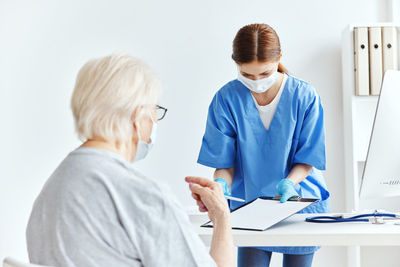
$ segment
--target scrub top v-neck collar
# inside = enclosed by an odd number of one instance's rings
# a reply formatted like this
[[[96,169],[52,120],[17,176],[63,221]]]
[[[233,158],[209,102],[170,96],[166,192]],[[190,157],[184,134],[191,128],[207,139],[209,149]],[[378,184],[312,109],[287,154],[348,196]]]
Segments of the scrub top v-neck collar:
[[[283,77],[280,85],[278,91],[270,103],[266,105],[259,105],[256,99],[252,93],[251,94],[251,95],[256,107],[262,122],[267,131],[268,130],[269,130],[273,118],[277,109],[280,99],[288,77],[287,74],[283,73]]]
[[[281,113],[282,103],[283,102],[285,101],[287,88],[289,82],[290,76],[286,74],[287,76],[284,87],[283,87],[281,95],[274,114],[271,121],[269,128],[270,129],[266,129],[262,121],[252,95],[250,91],[246,86],[247,94],[247,99],[248,113],[248,117],[255,119],[258,125],[256,126],[261,127],[265,130],[266,133],[271,133],[271,132],[274,128],[276,117],[279,117]],[[258,118],[254,118],[255,115]]]

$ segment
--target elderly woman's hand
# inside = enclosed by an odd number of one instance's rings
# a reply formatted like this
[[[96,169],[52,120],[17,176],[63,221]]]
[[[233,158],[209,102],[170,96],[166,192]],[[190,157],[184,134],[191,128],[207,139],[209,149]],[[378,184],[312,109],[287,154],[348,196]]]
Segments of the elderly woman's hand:
[[[223,193],[221,186],[216,182],[210,180],[206,178],[196,177],[186,177],[185,180],[189,183],[189,187],[192,193],[192,196],[196,201],[200,211],[203,212],[208,212],[209,219],[214,223],[223,218],[229,217],[229,213],[230,213],[228,205]]]

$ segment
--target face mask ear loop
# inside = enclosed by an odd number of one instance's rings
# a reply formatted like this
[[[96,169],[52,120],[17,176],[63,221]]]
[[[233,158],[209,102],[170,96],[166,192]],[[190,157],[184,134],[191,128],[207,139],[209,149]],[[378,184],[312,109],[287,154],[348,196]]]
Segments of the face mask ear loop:
[[[141,140],[140,131],[139,123],[137,123],[136,127],[138,139],[138,142]]]
[[[138,141],[141,140],[140,131],[139,123],[138,118],[139,118],[144,115],[149,115],[145,113],[147,112],[143,112],[143,109],[142,109],[135,120],[137,122],[136,129],[137,129]],[[153,122],[153,119],[150,115],[150,117]]]
[[[141,139],[140,132],[139,122],[137,122],[136,129],[137,129],[138,141],[142,140]],[[144,114],[149,116],[151,120],[153,125],[152,126],[152,133],[153,131],[153,126],[154,128],[157,123],[153,118],[153,115],[152,117],[150,113],[150,115],[148,114]]]

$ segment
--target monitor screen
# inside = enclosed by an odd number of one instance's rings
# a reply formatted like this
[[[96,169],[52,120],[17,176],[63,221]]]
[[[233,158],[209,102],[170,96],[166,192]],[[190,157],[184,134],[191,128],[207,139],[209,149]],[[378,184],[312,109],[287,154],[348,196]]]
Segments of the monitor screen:
[[[360,198],[376,198],[400,196],[400,71],[389,70],[385,73],[377,106],[371,137],[360,188]]]

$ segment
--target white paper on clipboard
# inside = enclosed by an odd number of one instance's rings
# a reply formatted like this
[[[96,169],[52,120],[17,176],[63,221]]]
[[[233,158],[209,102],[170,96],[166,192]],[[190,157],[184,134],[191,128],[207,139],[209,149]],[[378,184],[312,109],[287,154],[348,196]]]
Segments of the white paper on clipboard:
[[[231,219],[232,229],[249,230],[263,231],[309,206],[319,199],[301,199],[298,201],[288,201],[281,204],[279,200],[275,200],[271,197],[261,197],[236,209],[231,212]],[[202,225],[202,227],[212,227],[212,222],[211,221]]]

